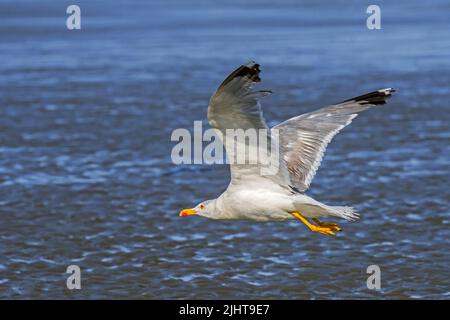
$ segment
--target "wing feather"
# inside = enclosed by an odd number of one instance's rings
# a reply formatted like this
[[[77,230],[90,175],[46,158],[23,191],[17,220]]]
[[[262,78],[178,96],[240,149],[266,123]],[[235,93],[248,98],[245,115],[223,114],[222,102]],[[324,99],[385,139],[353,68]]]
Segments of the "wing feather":
[[[304,192],[308,189],[313,178],[321,162],[327,146],[332,139],[338,132],[351,123],[358,113],[363,111],[373,106],[386,104],[386,100],[395,91],[391,88],[387,88],[368,93],[321,109],[292,118],[275,126],[272,131],[279,133],[280,147],[280,156],[288,170],[291,182],[300,192]]]
[[[247,129],[251,128],[260,129],[266,129],[268,128],[264,119],[258,99],[271,93],[272,92],[266,90],[256,91],[251,91],[252,86],[257,82],[261,81],[259,76],[260,72],[259,65],[253,62],[242,65],[230,74],[222,83],[211,98],[208,109],[208,119],[211,126],[224,132],[227,129]]]
[[[209,124],[214,128],[220,131],[223,139],[227,140],[227,129],[238,129],[246,131],[249,129],[261,129],[265,130],[264,138],[267,138],[266,145],[271,146],[272,141],[271,132],[264,119],[259,100],[259,98],[268,95],[272,92],[267,90],[252,91],[253,84],[261,81],[259,76],[260,72],[259,65],[254,62],[249,62],[248,64],[242,65],[230,74],[222,83],[211,98],[208,109],[208,116]],[[260,131],[255,131],[258,141],[255,143],[245,140],[244,144],[239,145],[246,148],[245,155],[246,163],[237,163],[238,157],[243,154],[242,149],[231,148],[234,144],[230,146],[227,141],[223,141],[226,149],[231,169],[231,178],[233,182],[242,181],[250,177],[254,179],[260,177],[264,169],[271,160],[270,156],[270,152],[265,156],[261,156],[257,149],[261,139]],[[280,185],[285,185],[284,181],[288,175],[286,168],[281,173],[278,167],[278,171],[273,171],[265,177],[274,181]],[[256,159],[256,162],[250,163],[249,159]],[[231,142],[236,143],[237,140],[233,137]],[[276,149],[279,149],[277,144]]]

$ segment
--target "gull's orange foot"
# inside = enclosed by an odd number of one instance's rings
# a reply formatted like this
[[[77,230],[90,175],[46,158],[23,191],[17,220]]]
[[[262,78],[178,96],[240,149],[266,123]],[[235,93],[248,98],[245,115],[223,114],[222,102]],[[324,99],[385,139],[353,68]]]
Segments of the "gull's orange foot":
[[[328,227],[316,226],[312,225],[310,228],[313,232],[317,232],[322,234],[335,236],[335,232],[332,231],[335,230],[330,227]]]
[[[317,226],[311,223],[302,215],[298,212],[293,211],[295,212],[291,212],[291,214],[304,223],[311,231],[316,232],[327,235],[335,236],[335,232],[333,231],[338,231],[337,228],[342,229],[336,224],[328,223],[331,225],[327,226],[322,224],[324,223],[321,223],[322,225]]]
[[[311,219],[320,227],[327,227],[333,230],[334,231],[342,231],[342,229],[338,224],[329,222],[322,222],[315,218]]]

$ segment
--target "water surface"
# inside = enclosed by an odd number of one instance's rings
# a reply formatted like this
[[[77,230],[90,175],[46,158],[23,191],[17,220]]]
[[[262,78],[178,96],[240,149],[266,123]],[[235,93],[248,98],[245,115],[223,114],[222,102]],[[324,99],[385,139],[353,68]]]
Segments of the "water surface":
[[[450,46],[448,16],[450,6],[446,1],[397,3],[378,1],[382,9],[382,30],[370,31],[365,27],[366,9],[359,1],[301,2],[261,2],[117,1],[78,1],[82,11],[82,31],[67,31],[65,8],[71,3],[48,1],[4,1],[0,2],[0,298],[63,298],[224,299],[425,298],[449,299],[449,245],[449,120]],[[288,223],[216,222],[200,218],[184,219],[177,217],[179,210],[220,194],[227,187],[229,175],[227,166],[172,165],[170,133],[180,127],[192,129],[194,120],[206,120],[206,108],[211,93],[232,69],[251,58],[262,64],[262,88],[275,92],[263,101],[264,115],[271,125],[306,111],[379,88],[394,87],[399,91],[386,107],[366,112],[333,140],[308,194],[327,204],[356,206],[363,216],[357,223],[342,222],[344,231],[334,238],[314,234],[296,220]],[[66,290],[66,266],[78,264],[82,271],[82,290]],[[382,291],[366,289],[366,267],[376,264],[382,269]]]

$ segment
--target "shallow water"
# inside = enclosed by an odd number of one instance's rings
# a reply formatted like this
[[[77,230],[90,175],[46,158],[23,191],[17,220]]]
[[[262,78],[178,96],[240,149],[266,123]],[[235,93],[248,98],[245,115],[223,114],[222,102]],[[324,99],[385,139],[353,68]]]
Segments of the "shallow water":
[[[450,46],[447,1],[436,1],[432,6],[415,0],[403,5],[379,1],[382,11],[382,30],[370,31],[365,28],[366,8],[356,1],[331,2],[327,4],[264,1],[254,4],[231,1],[215,3],[116,1],[113,7],[105,1],[78,1],[82,11],[82,31],[66,31],[64,6],[48,1],[1,1],[0,13],[0,298],[260,298],[311,299],[336,298],[448,298],[450,294],[449,249],[449,119]],[[344,229],[335,239],[312,233],[295,220],[287,223],[219,222],[198,218],[178,218],[179,210],[220,194],[227,186],[229,174],[227,166],[172,165],[170,133],[181,126],[192,130],[194,120],[205,120],[208,98],[227,73],[251,58],[262,64],[262,87],[275,92],[262,102],[266,118],[271,125],[304,112],[379,88],[394,87],[399,91],[386,107],[366,112],[334,139],[308,194],[327,204],[355,206],[363,216],[357,223],[341,222]],[[78,264],[82,272],[82,290],[66,290],[66,266]],[[366,289],[366,267],[379,264],[382,274],[381,291]]]

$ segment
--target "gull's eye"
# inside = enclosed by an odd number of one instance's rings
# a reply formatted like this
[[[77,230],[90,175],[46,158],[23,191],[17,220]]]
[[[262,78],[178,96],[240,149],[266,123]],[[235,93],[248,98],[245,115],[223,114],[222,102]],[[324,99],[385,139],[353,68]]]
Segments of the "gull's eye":
[[[204,209],[205,206],[202,204],[200,205],[200,209]]]

